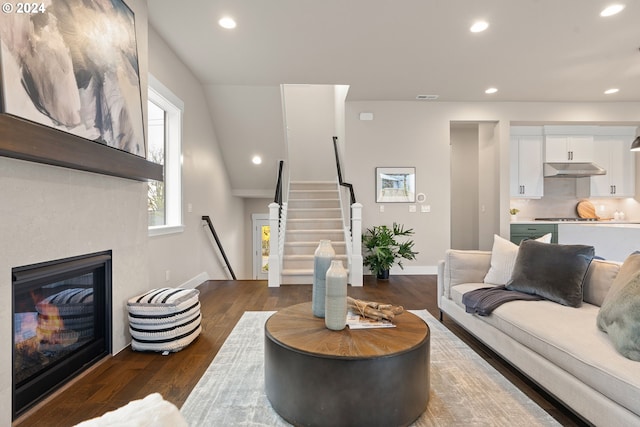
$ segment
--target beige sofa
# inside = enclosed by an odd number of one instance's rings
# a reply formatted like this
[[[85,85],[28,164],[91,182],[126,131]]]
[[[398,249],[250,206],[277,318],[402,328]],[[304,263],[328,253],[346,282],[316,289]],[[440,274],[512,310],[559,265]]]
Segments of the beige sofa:
[[[620,263],[592,260],[584,282],[584,301],[580,308],[573,308],[549,301],[516,301],[505,303],[487,316],[466,313],[461,297],[465,292],[487,286],[483,281],[490,267],[491,251],[477,251],[449,250],[438,266],[438,304],[440,311],[448,316],[584,419],[594,425],[619,426],[640,425],[640,362],[629,360],[618,353],[605,333],[597,329],[596,320],[599,308],[620,267]]]

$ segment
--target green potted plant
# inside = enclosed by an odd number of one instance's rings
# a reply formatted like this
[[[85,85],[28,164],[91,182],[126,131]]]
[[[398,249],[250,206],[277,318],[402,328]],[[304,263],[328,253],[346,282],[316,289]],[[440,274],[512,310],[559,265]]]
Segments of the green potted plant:
[[[388,279],[389,271],[392,266],[397,263],[400,268],[403,268],[402,259],[414,260],[417,253],[413,251],[414,242],[411,240],[405,240],[399,243],[396,238],[400,236],[410,236],[414,234],[413,229],[406,229],[401,225],[394,223],[391,228],[385,225],[371,227],[366,230],[362,237],[363,249],[363,263],[374,274],[380,279]]]

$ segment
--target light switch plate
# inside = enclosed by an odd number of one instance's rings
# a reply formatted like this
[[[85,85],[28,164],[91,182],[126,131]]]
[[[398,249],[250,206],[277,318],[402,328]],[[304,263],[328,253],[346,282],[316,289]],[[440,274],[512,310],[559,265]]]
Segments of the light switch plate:
[[[421,212],[424,213],[428,213],[432,210],[431,209],[430,205],[422,205],[421,208]]]
[[[380,205],[379,208],[379,212],[381,212],[381,213],[385,211],[385,207],[384,205]]]
[[[410,211],[412,213],[417,212],[416,207],[416,205],[409,205],[409,213]]]

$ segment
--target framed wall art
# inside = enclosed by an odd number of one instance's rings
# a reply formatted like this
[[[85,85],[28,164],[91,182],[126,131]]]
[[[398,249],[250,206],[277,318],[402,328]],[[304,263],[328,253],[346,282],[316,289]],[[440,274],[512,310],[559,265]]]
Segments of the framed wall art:
[[[30,14],[4,13],[0,15],[0,117],[0,155],[89,170],[95,162],[97,169],[103,168],[99,163],[114,162],[112,151],[119,151],[146,160],[146,150],[139,66],[134,14],[122,0],[91,2],[80,0],[52,0],[47,5]],[[67,157],[52,152],[50,162],[46,158],[53,147],[66,153]],[[144,163],[125,159],[124,163],[134,163],[145,170]],[[29,144],[51,144],[29,150]],[[21,133],[7,131],[6,126],[20,129]],[[81,142],[88,144],[85,148],[77,145]],[[107,159],[94,159],[105,154]],[[78,160],[76,150],[82,155]],[[91,146],[103,146],[97,150]],[[122,175],[118,170],[113,175]],[[157,171],[152,173],[157,179]]]
[[[376,170],[376,203],[415,203],[415,196],[416,192],[415,185],[415,167],[378,167]]]

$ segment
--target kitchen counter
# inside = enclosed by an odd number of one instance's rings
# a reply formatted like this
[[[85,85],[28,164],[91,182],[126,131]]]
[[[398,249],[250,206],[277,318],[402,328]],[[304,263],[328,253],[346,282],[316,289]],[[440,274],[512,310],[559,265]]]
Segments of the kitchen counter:
[[[547,232],[552,232],[552,242],[562,244],[581,244],[594,246],[596,255],[603,258],[623,262],[627,256],[635,251],[640,251],[640,223],[633,221],[545,221],[524,220],[511,222],[511,239],[514,243],[518,243],[524,238],[536,238]]]
[[[628,255],[640,249],[640,224],[636,223],[604,222],[588,222],[584,223],[566,222],[558,223],[558,243],[563,244],[584,244],[594,246],[596,255],[606,259],[618,261],[624,261]]]

